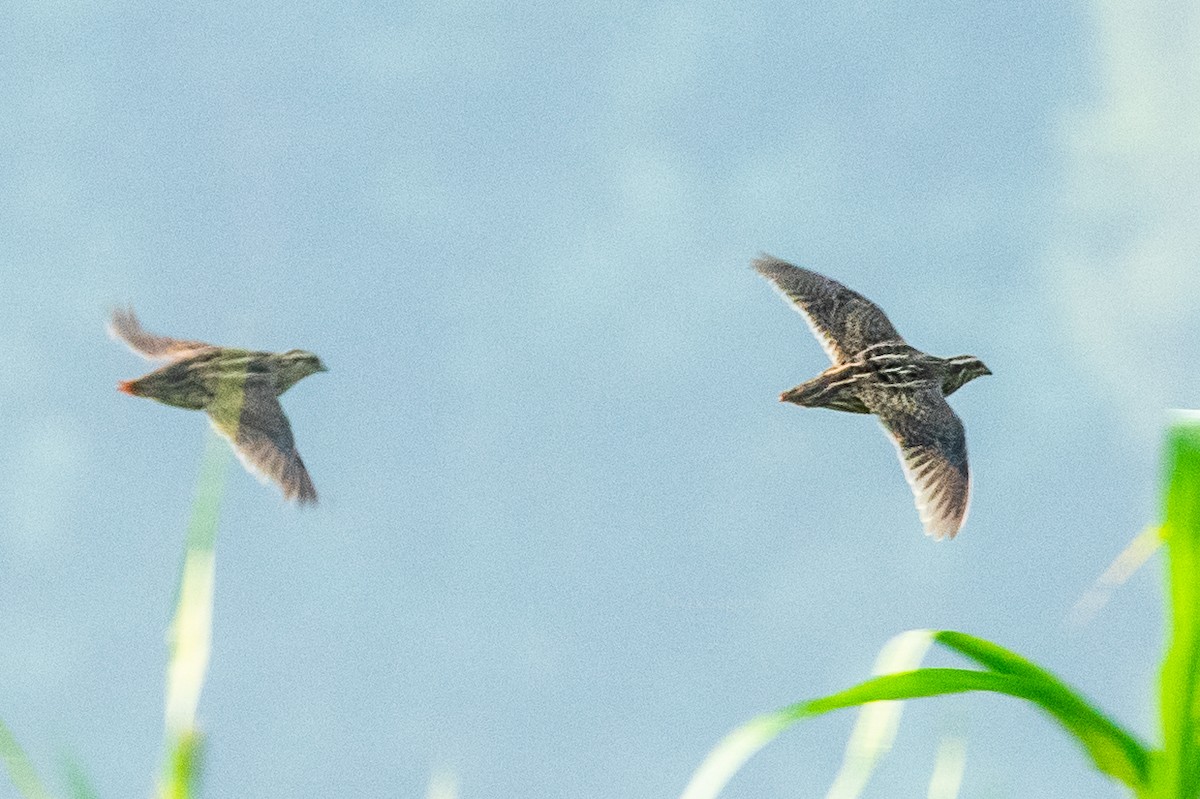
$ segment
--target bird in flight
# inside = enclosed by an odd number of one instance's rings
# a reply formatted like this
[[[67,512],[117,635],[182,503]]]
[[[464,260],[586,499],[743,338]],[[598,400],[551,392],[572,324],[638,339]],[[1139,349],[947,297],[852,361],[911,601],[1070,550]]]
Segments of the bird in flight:
[[[779,400],[799,405],[876,415],[898,450],[903,471],[911,487],[926,534],[938,539],[955,537],[967,518],[970,484],[964,426],[944,399],[973,378],[992,374],[982,361],[971,355],[942,358],[926,354],[905,343],[880,307],[836,281],[765,254],[753,262],[754,270],[772,282],[778,291],[802,314],[834,364],[818,376],[782,393]]]
[[[130,395],[145,397],[172,406],[206,411],[215,429],[229,440],[242,463],[251,471],[278,484],[286,498],[302,504],[316,504],[317,492],[294,443],[290,425],[277,397],[306,376],[328,370],[314,353],[301,350],[273,353],[223,347],[153,335],[145,331],[131,308],[113,312],[108,327],[110,334],[147,359],[169,361],[164,366],[136,380],[121,381],[117,389]]]

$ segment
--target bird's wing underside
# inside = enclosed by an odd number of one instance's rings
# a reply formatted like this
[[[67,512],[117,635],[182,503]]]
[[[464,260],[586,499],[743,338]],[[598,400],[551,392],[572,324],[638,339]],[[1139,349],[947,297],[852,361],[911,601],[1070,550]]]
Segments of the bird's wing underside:
[[[136,353],[148,359],[167,360],[178,360],[186,358],[208,349],[213,349],[212,345],[203,342],[181,340],[150,334],[143,329],[136,315],[131,308],[114,310],[108,326],[109,334],[122,341]]]
[[[206,409],[215,428],[230,441],[243,464],[251,471],[278,484],[282,488],[285,498],[304,504],[317,502],[317,492],[295,445],[290,425],[276,396],[272,380],[266,376],[250,375],[243,382],[244,389],[239,392],[237,381],[229,381],[229,385],[220,387],[216,398]]]
[[[911,487],[926,534],[938,539],[955,536],[966,521],[970,498],[970,483],[966,445],[963,425],[935,385],[917,389],[896,389],[881,387],[868,392],[863,399],[872,412],[878,415],[885,430],[897,448],[905,476]]]
[[[763,255],[753,262],[754,269],[772,282],[780,293],[800,311],[833,362],[845,363],[870,346],[883,342],[903,342],[883,311],[869,300],[838,282],[812,271],[798,267],[768,255]]]

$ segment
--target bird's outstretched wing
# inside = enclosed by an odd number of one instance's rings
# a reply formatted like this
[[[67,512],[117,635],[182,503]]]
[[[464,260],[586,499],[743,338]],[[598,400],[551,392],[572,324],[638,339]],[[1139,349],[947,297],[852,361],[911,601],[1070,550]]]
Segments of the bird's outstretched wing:
[[[134,311],[130,307],[113,311],[108,327],[111,336],[122,341],[136,353],[148,359],[167,360],[179,360],[189,357],[207,349],[213,349],[212,345],[203,342],[181,340],[150,334],[143,329]]]
[[[938,539],[955,536],[966,521],[970,498],[970,483],[965,435],[961,421],[947,403],[937,387],[931,385],[922,389],[890,389],[882,386],[867,393],[863,399],[872,412],[878,415],[885,430],[897,448],[905,476],[911,487],[926,534]]]
[[[754,269],[772,282],[780,293],[800,311],[833,362],[844,363],[870,346],[883,342],[903,342],[883,311],[872,302],[838,282],[812,271],[798,267],[768,255],[763,255],[753,262]]]
[[[304,504],[316,504],[317,492],[295,445],[290,425],[277,398],[270,377],[252,374],[247,376],[240,387],[236,380],[218,388],[217,396],[206,409],[215,428],[230,441],[243,464],[251,471],[278,484],[282,488],[285,498]]]

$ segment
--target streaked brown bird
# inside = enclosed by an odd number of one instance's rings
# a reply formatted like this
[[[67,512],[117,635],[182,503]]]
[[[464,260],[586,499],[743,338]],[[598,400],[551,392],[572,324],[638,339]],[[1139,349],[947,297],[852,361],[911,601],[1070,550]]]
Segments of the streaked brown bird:
[[[944,399],[976,376],[993,374],[977,357],[966,355],[940,359],[907,345],[878,306],[836,281],[765,254],[753,262],[754,268],[800,311],[834,364],[818,376],[781,394],[780,400],[800,405],[876,415],[898,450],[903,471],[911,487],[926,534],[938,539],[955,536],[966,521],[970,497],[970,482],[965,435],[961,421]]]
[[[150,334],[143,329],[131,308],[113,312],[108,328],[111,335],[127,344],[134,352],[150,360],[166,360],[170,363],[136,380],[121,381],[118,390],[181,408],[204,410],[216,430],[229,440],[244,465],[251,471],[280,485],[286,498],[302,504],[316,504],[318,495],[294,443],[291,427],[277,398],[304,377],[327,369],[315,354],[301,350],[272,353],[214,346],[203,342],[179,340]]]

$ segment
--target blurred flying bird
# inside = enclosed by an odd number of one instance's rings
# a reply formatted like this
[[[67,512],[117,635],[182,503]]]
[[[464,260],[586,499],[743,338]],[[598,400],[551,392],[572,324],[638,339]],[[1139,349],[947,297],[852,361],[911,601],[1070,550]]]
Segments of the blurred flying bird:
[[[766,255],[753,261],[754,268],[800,311],[834,364],[815,378],[782,393],[780,400],[800,405],[876,415],[898,450],[903,471],[911,487],[926,534],[938,539],[955,536],[965,522],[969,504],[970,482],[963,424],[944,399],[970,380],[992,373],[976,356],[964,355],[946,359],[928,355],[906,344],[880,308],[837,281]]]
[[[317,493],[294,443],[291,427],[277,397],[307,375],[328,370],[315,354],[301,350],[273,353],[218,347],[203,342],[179,340],[150,334],[143,329],[131,308],[113,312],[108,328],[111,335],[127,344],[134,352],[150,360],[166,360],[170,363],[136,380],[121,381],[118,390],[182,408],[206,411],[215,429],[228,439],[244,465],[251,471],[280,485],[286,498],[302,504],[317,503]]]

